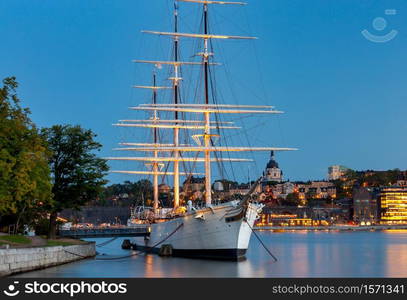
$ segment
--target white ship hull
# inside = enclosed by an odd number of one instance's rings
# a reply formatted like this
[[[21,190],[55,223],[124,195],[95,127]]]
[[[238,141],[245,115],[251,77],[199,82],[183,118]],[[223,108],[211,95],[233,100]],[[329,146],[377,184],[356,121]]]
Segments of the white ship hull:
[[[163,245],[171,245],[172,251],[171,255],[173,256],[216,259],[237,260],[244,258],[249,245],[253,225],[258,215],[259,205],[249,203],[247,209],[233,206],[231,202],[211,208],[199,209],[184,216],[172,219],[164,222],[152,224],[150,236],[141,243],[137,243],[137,248],[146,250],[157,253]]]

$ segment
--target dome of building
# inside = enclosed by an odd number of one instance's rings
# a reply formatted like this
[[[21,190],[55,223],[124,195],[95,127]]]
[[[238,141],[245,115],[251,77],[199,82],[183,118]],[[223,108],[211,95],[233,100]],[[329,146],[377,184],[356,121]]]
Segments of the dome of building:
[[[268,169],[275,168],[279,168],[279,166],[277,162],[275,161],[274,156],[274,151],[271,151],[271,155],[270,160],[267,165],[266,168]]]
[[[274,151],[271,151],[270,159],[266,166],[265,172],[263,174],[264,177],[263,182],[268,182],[266,183],[273,182],[282,182],[283,178],[283,173],[275,159],[274,155]]]

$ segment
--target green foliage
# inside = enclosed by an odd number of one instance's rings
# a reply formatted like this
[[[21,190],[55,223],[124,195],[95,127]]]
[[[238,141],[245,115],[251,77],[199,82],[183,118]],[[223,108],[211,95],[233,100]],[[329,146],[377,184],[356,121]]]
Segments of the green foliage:
[[[391,170],[380,172],[367,172],[362,176],[361,176],[363,181],[365,185],[375,187],[384,186],[388,186],[394,184],[397,180],[401,173],[399,169],[393,169],[395,170]]]
[[[358,171],[348,169],[344,175],[344,178],[332,181],[335,185],[336,189],[336,199],[351,198],[352,196],[352,192],[354,187],[362,186],[367,187],[371,187],[390,186],[396,183],[399,178],[403,178],[406,176],[406,172],[398,169],[389,170],[385,171],[372,171],[374,170]]]
[[[96,156],[95,152],[100,150],[102,145],[93,139],[97,136],[90,130],[83,129],[79,126],[63,125],[55,125],[50,128],[43,128],[41,133],[44,138],[51,153],[49,160],[53,184],[52,190],[54,197],[54,203],[52,207],[49,207],[50,213],[50,224],[49,237],[53,239],[56,235],[56,223],[57,213],[63,210],[69,208],[78,210],[89,201],[97,199],[103,190],[103,186],[108,182],[103,178],[107,174],[108,168],[106,161]]]
[[[300,200],[299,195],[298,193],[289,193],[286,197],[286,199],[282,199],[281,201],[281,205],[286,206],[298,206],[300,204]]]
[[[148,180],[144,179],[136,182],[125,181],[124,183],[120,184],[113,184],[104,188],[103,194],[100,199],[96,204],[102,206],[110,206],[114,205],[127,206],[134,204],[141,205],[143,198],[147,206],[151,199],[152,201],[153,195],[153,188],[152,183]],[[126,194],[126,198],[122,197]],[[112,199],[116,199],[116,201],[112,201]]]
[[[14,77],[3,79],[3,86],[0,90],[0,215],[17,215],[17,223],[21,218],[32,219],[36,213],[45,205],[51,205],[51,190],[50,173],[47,161],[48,153],[43,140],[34,124],[29,117],[30,112],[28,108],[22,108],[16,92],[18,85]]]
[[[71,242],[55,240],[47,240],[46,245],[46,246],[50,247],[49,246],[53,247],[51,246],[66,246],[75,245],[75,243]]]
[[[105,160],[97,157],[94,151],[100,151],[102,145],[93,139],[97,136],[90,130],[83,129],[79,126],[63,125],[55,125],[50,128],[43,128],[41,132],[51,153],[49,161],[52,176],[53,186],[52,190],[54,197],[55,203],[51,210],[58,212],[66,208],[79,209],[83,205],[89,201],[99,197],[103,187],[107,182],[104,178],[108,171],[108,167]]]
[[[362,185],[375,187],[384,186],[388,186],[393,184],[397,181],[398,177],[402,176],[402,172],[398,169],[382,171],[357,171],[349,170],[345,175],[347,181],[352,183],[355,185]]]

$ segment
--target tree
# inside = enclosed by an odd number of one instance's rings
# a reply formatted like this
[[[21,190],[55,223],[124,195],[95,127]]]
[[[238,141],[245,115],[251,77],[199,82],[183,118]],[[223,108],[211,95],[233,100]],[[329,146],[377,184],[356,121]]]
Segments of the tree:
[[[289,193],[284,200],[281,201],[281,204],[287,206],[298,206],[300,204],[300,200],[299,195],[297,192],[292,192],[294,193]]]
[[[16,90],[18,86],[15,77],[10,77],[3,80],[3,86],[0,90],[0,216],[8,215],[13,219],[16,224],[17,230],[22,219],[26,221],[30,220],[35,220],[35,215],[46,205],[51,205],[51,188],[50,171],[48,165],[48,153],[45,144],[35,125],[31,120],[29,116],[30,112],[28,108],[22,108]]]
[[[117,199],[117,204],[121,206],[128,206],[133,204],[140,205],[144,202],[145,205],[150,205],[153,197],[153,184],[148,180],[144,179],[136,182],[125,181],[121,184],[113,184],[109,186],[105,187],[103,193],[98,202],[95,203],[95,205],[108,205],[112,203],[112,198]],[[125,194],[128,196],[125,198],[119,197]]]
[[[63,125],[56,125],[49,128],[42,129],[42,135],[47,141],[48,147],[52,153],[49,160],[53,183],[52,192],[53,192],[55,204],[50,209],[50,219],[49,238],[55,238],[56,234],[56,221],[58,212],[68,208],[79,210],[81,206],[98,197],[101,192],[103,187],[107,182],[104,178],[108,170],[108,167],[105,160],[97,157],[94,151],[100,151],[101,145],[93,139],[97,136],[90,130],[83,129],[79,126]]]

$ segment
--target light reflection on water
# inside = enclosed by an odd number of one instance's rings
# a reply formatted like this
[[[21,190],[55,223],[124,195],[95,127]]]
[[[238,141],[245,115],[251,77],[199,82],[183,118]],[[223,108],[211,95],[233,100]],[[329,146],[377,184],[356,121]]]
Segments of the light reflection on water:
[[[24,277],[407,277],[407,231],[357,232],[341,232],[309,231],[281,232],[259,231],[259,235],[279,260],[275,263],[253,236],[246,260],[241,262],[231,262],[178,258],[166,258],[153,255],[140,255],[118,260],[100,260],[90,259],[18,275]],[[129,251],[120,249],[123,238],[120,238],[105,246],[96,250],[102,254],[99,258],[128,255]],[[109,238],[89,239],[95,240],[97,244],[109,240]]]

